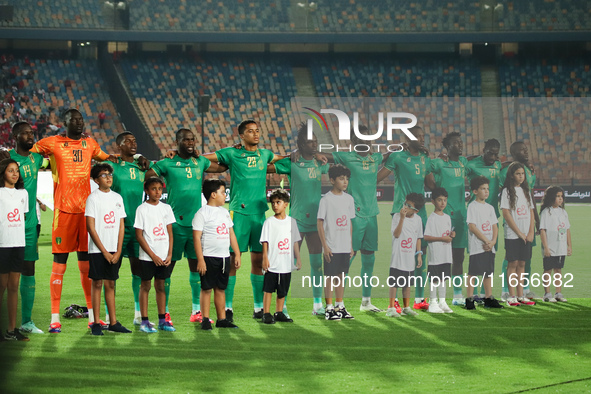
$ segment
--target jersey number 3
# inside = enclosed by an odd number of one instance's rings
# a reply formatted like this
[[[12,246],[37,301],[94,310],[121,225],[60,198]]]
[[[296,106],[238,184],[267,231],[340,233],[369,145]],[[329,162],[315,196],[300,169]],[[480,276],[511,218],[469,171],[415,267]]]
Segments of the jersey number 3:
[[[82,162],[83,160],[82,150],[73,150],[73,162]]]

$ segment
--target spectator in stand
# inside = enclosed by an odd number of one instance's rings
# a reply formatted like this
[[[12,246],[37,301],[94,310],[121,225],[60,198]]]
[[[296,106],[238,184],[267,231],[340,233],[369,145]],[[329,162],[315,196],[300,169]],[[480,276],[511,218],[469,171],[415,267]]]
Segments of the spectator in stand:
[[[106,117],[106,115],[102,109],[98,116],[99,123],[99,127],[100,129],[104,129],[104,124]]]

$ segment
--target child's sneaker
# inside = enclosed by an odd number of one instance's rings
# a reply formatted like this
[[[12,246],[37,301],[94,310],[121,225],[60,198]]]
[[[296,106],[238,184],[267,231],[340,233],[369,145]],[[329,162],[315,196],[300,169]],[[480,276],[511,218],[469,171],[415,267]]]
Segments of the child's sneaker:
[[[100,323],[93,323],[90,328],[91,328],[91,334],[95,336],[103,336],[102,327]]]
[[[439,302],[439,306],[444,313],[453,313],[453,311],[448,305],[445,300],[440,300]]]
[[[319,308],[313,310],[312,314],[315,315],[325,315],[326,311],[327,310],[323,307],[319,307]]]
[[[567,299],[561,294],[563,293],[556,293],[554,297],[557,300],[555,301],[562,302],[567,302]]]
[[[177,330],[172,326],[171,322],[166,321],[163,323],[158,325],[158,330],[163,331],[171,332],[175,332]]]
[[[217,328],[238,328],[238,326],[231,322],[226,319],[228,318],[220,320],[219,319],[217,320],[216,325]]]
[[[142,322],[141,317],[135,317],[133,323],[134,325],[139,326],[143,323]],[[155,324],[152,322],[148,322],[148,323],[151,327],[155,327]]]
[[[474,302],[478,304],[483,304],[484,302],[484,298],[477,294],[474,294],[473,297],[472,296]]]
[[[428,310],[429,306],[429,303],[426,302],[425,299],[421,299],[423,300],[419,303],[414,302],[413,308],[417,310]]]
[[[337,313],[339,313],[342,319],[354,320],[354,317],[347,311],[345,307],[343,307],[338,309]]]
[[[7,331],[6,332],[4,336],[4,340],[9,341],[29,341],[30,339],[19,332],[21,331],[15,329],[15,330],[11,332]]]
[[[110,324],[108,328],[108,331],[122,333],[131,333],[132,331],[121,325],[122,324],[118,321],[114,324]]]
[[[512,297],[510,297],[510,293],[508,292],[502,292],[501,296],[501,300],[502,302],[506,302]]]
[[[145,324],[142,323],[140,326],[140,331],[146,333],[156,333],[157,331],[155,327],[149,323]]]
[[[208,318],[206,320],[201,321],[201,330],[212,330],[212,325]]]
[[[61,324],[60,322],[56,322],[50,324],[48,332],[51,333],[61,333]]]
[[[474,310],[476,309],[475,302],[473,298],[466,298],[465,301],[465,306],[467,310]]]
[[[457,306],[465,306],[465,299],[460,297],[455,297],[452,302],[452,305]]]
[[[487,308],[498,308],[500,309],[505,307],[499,303],[494,297],[490,297],[492,298],[484,298],[484,306]]]
[[[406,307],[402,309],[402,315],[411,316],[416,316],[419,314],[413,310],[409,307]]]
[[[553,297],[554,296],[550,293],[545,293],[543,297],[543,301],[546,302],[550,302],[554,303],[558,301]]]
[[[528,305],[530,306],[535,305],[535,302],[531,300],[526,297],[522,297],[518,298],[519,303],[523,305]]]
[[[333,309],[327,309],[325,313],[325,320],[331,320],[340,321],[341,319],[341,315],[335,311],[334,307]]]
[[[515,297],[509,297],[506,302],[508,306],[519,306],[520,304],[520,303],[517,299],[517,297],[513,296]]]
[[[101,325],[102,329],[107,329],[109,326],[110,325],[102,320],[100,320],[99,323]],[[95,322],[89,322],[88,324],[88,328],[91,329],[94,323]]]
[[[290,317],[283,312],[276,312],[273,317],[275,321],[280,322],[284,322],[291,323],[294,321]]]
[[[169,312],[166,312],[165,315],[165,321],[170,324],[171,328],[173,325],[173,321],[172,323],[171,317]]]
[[[44,332],[40,329],[36,327],[33,321],[29,321],[21,325],[20,329],[19,329],[22,333],[37,334],[44,334]]]
[[[402,309],[397,299],[394,302],[394,307],[397,313],[400,314],[402,313]]]
[[[399,317],[401,316],[400,313],[397,312],[396,307],[390,307],[387,309],[386,316],[389,317]]]
[[[383,311],[369,302],[371,301],[362,301],[362,303],[360,307],[360,311],[365,311],[374,312],[378,313]]]
[[[264,313],[261,319],[264,324],[275,324],[275,321],[273,317],[274,316],[269,313]]]
[[[440,308],[439,304],[435,302],[431,302],[428,307],[428,312],[431,313],[437,313],[441,314],[445,312]]]
[[[542,299],[536,295],[533,291],[529,291],[523,296],[531,300],[540,299]]]

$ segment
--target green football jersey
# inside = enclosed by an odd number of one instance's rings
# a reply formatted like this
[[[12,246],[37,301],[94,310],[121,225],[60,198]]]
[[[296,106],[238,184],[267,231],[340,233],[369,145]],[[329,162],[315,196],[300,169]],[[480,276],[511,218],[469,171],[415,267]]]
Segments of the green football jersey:
[[[489,187],[490,194],[486,201],[489,204],[493,206],[497,217],[500,217],[499,207],[498,209],[499,201],[499,196],[502,186],[500,181],[501,173],[501,161],[496,161],[490,166],[485,165],[482,156],[479,156],[470,161],[466,165],[466,172],[469,183],[476,177],[483,176],[490,180]],[[475,196],[472,192],[469,203],[475,200]]]
[[[332,155],[336,164],[341,164],[347,167],[351,171],[351,175],[347,191],[354,198],[356,212],[356,216],[365,217],[372,217],[379,214],[379,210],[377,202],[377,176],[378,168],[384,157],[379,153],[368,154],[366,157],[360,155],[356,152],[334,152]]]
[[[36,226],[38,224],[38,220],[36,212],[36,200],[37,196],[38,174],[39,170],[43,167],[44,158],[41,154],[31,152],[28,156],[21,156],[14,148],[9,151],[11,158],[19,164],[20,173],[24,183],[24,187],[28,194],[29,206],[29,211],[26,215],[26,228],[32,225]]]
[[[424,196],[424,179],[430,172],[430,167],[431,159],[424,154],[420,154],[416,156],[411,155],[408,151],[403,151],[390,154],[384,166],[388,169],[393,172],[395,178],[394,191],[394,197],[391,215],[400,212],[408,194],[413,193],[418,193]],[[419,213],[423,221],[425,227],[427,218],[424,206]]]
[[[465,219],[467,211],[465,195],[465,183],[467,159],[461,155],[458,161],[454,161],[450,160],[446,162],[439,158],[431,160],[431,171],[434,175],[436,186],[445,188],[448,193],[448,202],[444,212],[453,217],[453,212],[457,212]]]
[[[202,186],[203,174],[210,167],[211,163],[209,160],[202,156],[198,158],[191,157],[187,159],[183,159],[177,155],[173,159],[166,158],[155,163],[152,168],[157,174],[165,179],[168,196],[167,202],[171,207],[174,213],[176,221],[180,226],[191,227],[195,214],[201,207]]]
[[[135,222],[135,216],[137,208],[143,201],[144,189],[145,171],[141,170],[136,161],[130,163],[118,158],[118,163],[108,163],[114,168],[113,177],[113,183],[111,189],[122,196],[126,213],[125,226],[133,226]],[[149,167],[153,167],[152,162]]]
[[[229,210],[238,213],[246,215],[253,215],[266,212],[268,209],[266,189],[266,179],[267,165],[271,163],[274,157],[274,153],[266,149],[258,149],[255,151],[247,151],[243,146],[240,150],[233,147],[227,147],[216,152],[217,160],[229,168],[231,178],[230,197],[231,200]]]
[[[308,226],[315,226],[317,222],[317,215],[319,204],[321,197],[321,175],[327,173],[329,168],[328,164],[323,165],[314,159],[310,160],[305,160],[301,156],[297,162],[293,163],[289,157],[281,160],[275,163],[275,169],[278,174],[287,174],[289,179],[290,185],[291,200],[290,207],[290,216],[294,218],[299,222]]]

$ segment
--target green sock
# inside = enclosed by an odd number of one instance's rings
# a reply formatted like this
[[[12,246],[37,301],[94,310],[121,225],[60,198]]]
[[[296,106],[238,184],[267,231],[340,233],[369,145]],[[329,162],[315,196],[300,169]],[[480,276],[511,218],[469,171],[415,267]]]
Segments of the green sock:
[[[135,311],[140,311],[139,298],[141,283],[141,279],[140,277],[136,275],[132,275],[132,288],[134,297]]]
[[[164,284],[166,300],[165,305],[166,303],[166,310],[165,308],[166,313],[169,313],[169,309],[168,305],[170,292],[171,279],[170,277],[166,279],[165,278]]]
[[[462,297],[462,281],[463,279],[461,275],[454,275],[452,276],[453,290],[454,294],[454,298],[457,298]],[[461,280],[453,280],[457,277],[461,278],[459,279]],[[459,282],[459,286],[458,284]]]
[[[22,306],[22,324],[26,323],[31,321],[32,311],[35,295],[35,276],[29,276],[21,275],[20,284],[20,291]]]
[[[322,303],[323,291],[323,275],[322,258],[322,254],[310,254],[310,258],[311,274],[313,282],[313,286],[312,291],[313,291],[314,303]]]
[[[225,303],[226,309],[232,309],[233,305],[234,291],[236,283],[236,276],[229,276],[228,284],[226,289],[225,292]]]
[[[504,260],[502,266],[502,271],[504,279],[503,281],[502,288],[502,292],[506,292],[505,293],[509,292],[508,284],[509,280],[508,282],[507,270],[508,262],[507,260]]]
[[[360,273],[363,281],[362,297],[371,297],[372,288],[370,284],[370,280],[372,276],[375,262],[375,253],[369,254],[361,254],[361,262],[362,264]]]
[[[529,281],[531,278],[531,259],[525,262],[525,269],[524,271],[527,276],[528,281],[527,282],[528,285],[523,287],[523,293],[524,295],[528,293],[530,289],[529,285]]]
[[[263,291],[264,275],[256,275],[251,273],[250,278],[251,276],[251,283],[253,292],[254,308],[257,309],[263,309]]]
[[[103,285],[103,298],[105,310],[105,314],[108,315],[109,315],[109,313],[106,301],[106,298],[105,289]]]
[[[196,312],[196,311],[200,311],[200,290],[201,292],[200,274],[197,272],[190,272],[189,279],[190,284],[192,293],[192,310]]]
[[[424,298],[424,288],[426,284],[427,272],[427,263],[425,259],[425,256],[423,256],[423,263],[421,267],[419,268],[415,268],[414,273],[414,274],[417,278],[419,275],[422,279],[421,283],[417,282],[415,286],[415,298],[425,299]],[[415,262],[418,257],[419,256],[415,256]]]

